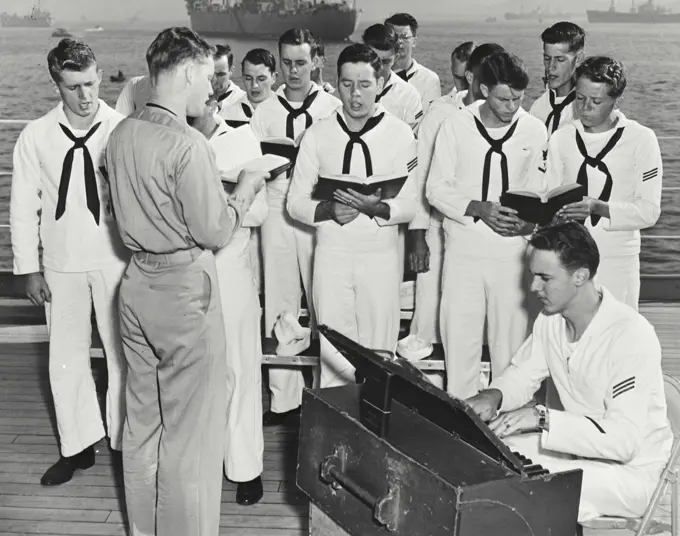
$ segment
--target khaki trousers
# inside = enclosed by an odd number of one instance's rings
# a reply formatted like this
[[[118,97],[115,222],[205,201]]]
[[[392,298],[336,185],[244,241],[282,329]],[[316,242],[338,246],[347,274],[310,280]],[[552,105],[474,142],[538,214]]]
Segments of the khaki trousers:
[[[123,438],[123,458],[127,509],[131,536],[218,536],[219,527],[224,439],[228,407],[225,334],[214,257],[212,253],[192,250],[169,255],[135,254],[123,278],[120,295],[121,332],[128,368],[126,395],[128,411]]]

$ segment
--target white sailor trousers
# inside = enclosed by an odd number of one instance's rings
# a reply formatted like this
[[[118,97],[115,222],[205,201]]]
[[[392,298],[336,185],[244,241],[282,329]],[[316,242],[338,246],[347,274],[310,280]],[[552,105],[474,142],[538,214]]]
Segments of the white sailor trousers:
[[[437,343],[441,341],[440,328],[440,305],[442,272],[444,245],[444,234],[440,221],[433,225],[432,220],[426,234],[426,242],[429,249],[429,268],[427,272],[417,274],[415,289],[415,307],[410,329],[411,334],[428,343]]]
[[[261,228],[261,234],[264,270],[264,282],[265,336],[272,337],[275,323],[280,314],[287,311],[298,317],[300,313],[302,292],[304,290],[310,315],[310,325],[314,325],[314,312],[312,284],[312,270],[314,239],[314,228],[293,220],[287,212],[285,206],[285,194],[272,188],[268,188],[268,214]],[[269,367],[269,388],[271,392],[271,412],[282,413],[295,409],[301,405],[303,389],[305,385],[301,369],[297,367]]]
[[[91,316],[94,305],[97,327],[105,351],[108,376],[108,385],[106,397],[106,425],[112,448],[120,451],[125,413],[124,385],[125,381],[125,366],[119,331],[118,306],[118,291],[125,264],[120,262],[99,270],[83,272],[58,272],[45,268],[44,276],[52,296],[51,302],[46,302],[45,306],[49,338],[49,376],[54,402],[62,456],[73,456],[106,436],[91,369],[90,356],[92,327]]]
[[[121,332],[128,368],[126,387],[127,413],[123,441],[123,458],[126,502],[131,536],[218,536],[219,529],[225,434],[229,401],[226,386],[235,384],[226,371],[226,342],[214,254],[196,249],[168,255],[134,254],[124,276],[120,293]]]
[[[628,305],[637,311],[639,306],[640,286],[640,262],[638,253],[632,255],[610,256],[601,256],[599,268],[595,277],[595,281],[608,289],[616,299]]]
[[[231,400],[227,413],[224,462],[226,476],[234,482],[247,482],[259,476],[263,470],[262,386],[261,375],[262,354],[260,329],[261,313],[251,261],[250,242],[251,229],[243,227],[227,246],[215,254],[226,340],[226,366],[235,383],[224,385]]]
[[[397,236],[395,232],[393,241],[358,246],[350,243],[341,245],[319,244],[315,252],[314,277],[315,302],[319,324],[324,324],[368,348],[393,352],[397,344],[400,312],[398,250]],[[320,335],[320,388],[333,387],[355,382],[354,368],[324,337]]]
[[[531,311],[531,297],[529,291],[528,272],[525,265],[525,248],[507,248],[504,253],[495,256],[483,257],[456,247],[456,241],[448,239],[446,243],[442,280],[441,321],[441,332],[446,361],[447,393],[461,399],[466,399],[478,393],[483,342],[486,323],[492,375],[497,378],[508,366],[514,354],[528,336]]]
[[[650,500],[662,472],[664,463],[660,463],[637,466],[632,466],[618,462],[579,458],[545,449],[540,446],[540,434],[529,434],[508,437],[503,440],[513,450],[532,460],[534,464],[539,464],[553,473],[578,469],[582,469],[583,476],[578,515],[578,522],[582,523],[600,516],[635,518],[642,516]]]

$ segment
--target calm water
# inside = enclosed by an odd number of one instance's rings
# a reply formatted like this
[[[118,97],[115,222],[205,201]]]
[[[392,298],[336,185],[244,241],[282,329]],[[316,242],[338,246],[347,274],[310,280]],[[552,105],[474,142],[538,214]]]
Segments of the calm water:
[[[587,53],[611,55],[625,62],[630,77],[622,108],[625,114],[654,129],[659,137],[680,136],[680,25],[641,26],[627,25],[587,25]],[[48,111],[59,101],[46,69],[46,54],[58,40],[51,37],[51,29],[0,29],[0,76],[0,118],[34,118]],[[462,41],[497,42],[521,57],[525,62],[532,78],[524,104],[527,109],[541,92],[542,58],[539,36],[545,24],[528,23],[473,23],[427,26],[421,29],[417,52],[418,60],[439,73],[446,92],[452,85],[452,77],[449,71],[449,56],[452,49]],[[121,70],[128,76],[145,73],[144,53],[157,31],[111,29],[98,33],[74,32],[84,38],[92,47],[105,74],[100,96],[108,103],[113,105],[123,85],[109,82],[109,75]],[[642,273],[680,273],[680,239],[643,239]],[[665,191],[663,197],[661,218],[654,228],[643,233],[649,235],[680,235],[680,191]],[[680,152],[677,141],[660,139],[664,159],[664,185],[670,187],[680,187]],[[10,170],[12,148],[21,127],[0,126],[0,170]],[[238,61],[251,48],[262,46],[275,51],[276,45],[274,41],[229,40]],[[10,177],[0,175],[0,224],[7,224],[10,187]],[[8,269],[11,265],[9,246],[9,233],[0,227],[0,269]],[[328,59],[325,80],[334,81],[333,66],[342,45],[330,45],[325,48]]]

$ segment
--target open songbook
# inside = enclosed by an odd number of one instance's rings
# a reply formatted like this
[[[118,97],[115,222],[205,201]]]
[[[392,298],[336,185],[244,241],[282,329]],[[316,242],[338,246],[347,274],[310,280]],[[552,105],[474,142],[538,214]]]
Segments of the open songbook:
[[[327,177],[319,177],[316,185],[312,193],[312,199],[322,201],[334,201],[333,193],[339,189],[344,191],[351,189],[363,195],[373,195],[379,188],[381,191],[381,199],[391,199],[398,195],[408,176],[396,176],[374,175],[367,178],[361,178],[350,175],[334,175]]]
[[[244,126],[225,132],[210,141],[217,155],[217,166],[220,172],[223,183],[237,183],[239,174],[243,170],[261,171],[270,172],[270,179],[292,167],[291,160],[285,157],[272,154],[263,155],[260,144],[249,125]]]
[[[289,138],[283,137],[274,137],[270,138],[267,138],[261,142],[261,150],[263,154],[268,154],[280,156],[287,158],[294,164],[298,151],[298,147],[295,141]]]
[[[534,192],[518,190],[509,190],[502,194],[500,199],[501,205],[517,210],[519,219],[540,225],[548,225],[560,209],[566,205],[581,201],[585,195],[585,187],[577,183],[573,183],[552,189],[542,196]]]

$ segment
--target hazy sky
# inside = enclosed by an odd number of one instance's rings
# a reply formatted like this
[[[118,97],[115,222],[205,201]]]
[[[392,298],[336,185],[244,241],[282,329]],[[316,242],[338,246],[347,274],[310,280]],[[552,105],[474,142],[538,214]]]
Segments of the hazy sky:
[[[581,11],[587,5],[596,5],[606,7],[610,0],[422,0],[417,2],[413,0],[357,0],[357,5],[364,10],[363,20],[380,20],[387,14],[399,11],[408,11],[421,20],[432,19],[439,20],[461,16],[500,16],[507,10],[531,9],[539,6],[557,11]],[[84,16],[89,20],[124,19],[136,14],[144,19],[161,21],[186,19],[184,0],[41,0],[43,7],[50,10],[58,20],[77,20]],[[13,11],[29,13],[35,0],[0,0],[0,11]],[[631,0],[618,0],[619,9],[628,9]],[[675,6],[677,0],[657,0],[657,3]]]

